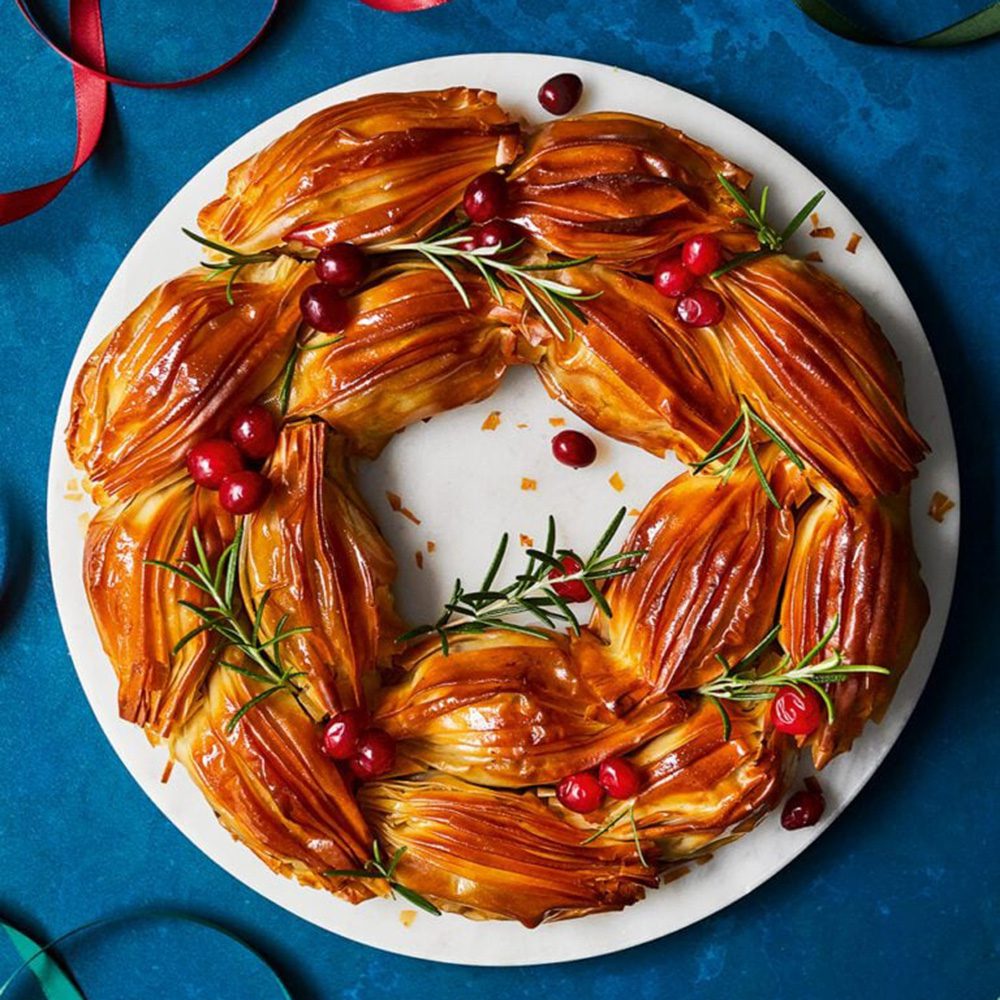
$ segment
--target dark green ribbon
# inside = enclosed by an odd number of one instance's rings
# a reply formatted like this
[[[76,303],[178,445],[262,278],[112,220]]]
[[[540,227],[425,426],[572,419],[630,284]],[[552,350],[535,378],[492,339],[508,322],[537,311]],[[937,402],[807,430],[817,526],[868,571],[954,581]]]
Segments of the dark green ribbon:
[[[28,968],[33,973],[46,1000],[85,1000],[84,995],[50,953],[55,946],[70,939],[96,930],[143,921],[179,921],[206,928],[231,940],[261,963],[270,974],[283,1000],[292,1000],[291,995],[278,974],[262,954],[232,931],[208,919],[172,910],[146,910],[90,922],[63,934],[44,945],[40,945],[18,929],[0,919],[0,926],[6,933],[23,961],[0,986],[0,997],[6,996],[15,979]]]
[[[845,39],[867,45],[912,48],[944,48],[977,42],[1000,34],[1000,0],[979,11],[935,32],[914,39],[897,41],[889,39],[861,25],[838,10],[827,0],[792,0],[798,8],[821,27]]]

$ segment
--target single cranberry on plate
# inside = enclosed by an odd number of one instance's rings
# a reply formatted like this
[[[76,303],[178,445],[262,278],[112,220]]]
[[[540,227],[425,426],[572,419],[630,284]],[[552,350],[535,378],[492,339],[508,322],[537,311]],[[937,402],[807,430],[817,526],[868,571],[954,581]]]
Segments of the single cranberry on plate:
[[[684,266],[693,274],[697,276],[707,276],[720,267],[723,261],[723,248],[719,239],[711,233],[692,237],[684,243],[681,252],[681,260]]]
[[[349,318],[349,308],[347,300],[343,298],[337,288],[329,284],[316,283],[307,287],[302,293],[300,299],[300,310],[306,322],[318,332],[338,332],[347,326]]]
[[[600,766],[599,773],[599,782],[602,788],[612,797],[618,799],[625,799],[633,797],[638,793],[640,785],[640,775],[633,763],[622,757],[607,758]]]
[[[583,89],[583,83],[580,77],[571,73],[563,73],[552,77],[543,83],[538,92],[538,101],[545,110],[554,115],[565,115],[574,108],[581,98]]]
[[[233,442],[218,438],[204,441],[193,447],[187,456],[187,468],[193,480],[200,486],[214,490],[218,489],[224,477],[243,468],[243,458]]]
[[[583,567],[579,559],[569,554],[560,558],[560,563],[563,568],[562,574],[554,569],[548,574],[548,578],[552,583],[552,589],[567,602],[574,603],[586,602],[591,596],[583,581],[578,579],[562,581],[562,577],[579,573]]]
[[[265,407],[255,404],[245,408],[237,413],[230,422],[229,433],[233,442],[242,453],[252,459],[261,460],[269,456],[273,451],[277,443],[277,429],[272,415]]]
[[[235,515],[244,515],[252,513],[261,507],[270,489],[270,481],[258,471],[245,469],[225,475],[219,487],[219,502],[223,509]]]
[[[478,176],[468,184],[463,197],[463,208],[470,219],[474,222],[483,223],[501,215],[507,205],[507,183],[505,178],[496,171],[489,171]]]
[[[342,242],[329,245],[320,250],[315,261],[315,272],[320,281],[342,292],[352,291],[362,283],[369,273],[370,263],[368,256],[358,247],[350,243]]]
[[[711,326],[721,321],[725,311],[725,304],[720,295],[708,289],[697,287],[692,289],[677,301],[676,314],[679,320],[686,325],[694,327],[704,327]]]
[[[504,256],[513,248],[523,242],[525,235],[524,231],[517,225],[504,219],[494,219],[478,227],[473,232],[473,241],[476,248],[494,247],[498,248],[498,253],[492,256],[498,256],[501,249]]]
[[[567,809],[583,814],[592,812],[600,807],[603,797],[603,791],[597,778],[590,772],[581,772],[565,777],[557,786],[556,795],[560,803]]]
[[[808,735],[815,731],[823,721],[825,710],[822,700],[815,691],[807,687],[799,689],[786,685],[778,691],[771,703],[770,710],[771,721],[778,731],[792,735]]]
[[[807,789],[798,791],[792,794],[785,803],[781,815],[781,826],[787,830],[793,830],[815,825],[821,817],[825,808],[825,799],[821,792]]]
[[[367,713],[360,709],[351,709],[333,715],[325,725],[322,736],[322,751],[329,757],[335,760],[349,760],[357,751],[359,739],[367,724]]]
[[[552,440],[551,447],[553,455],[560,463],[576,468],[588,467],[596,460],[597,449],[593,440],[584,433],[574,430],[564,430],[555,435]]]
[[[672,252],[660,256],[653,263],[653,284],[657,291],[666,297],[673,298],[678,298],[690,290],[695,283],[696,277],[689,269],[685,267],[678,253]]]
[[[364,730],[360,733],[354,755],[350,758],[349,765],[353,774],[360,779],[365,780],[379,777],[389,772],[395,763],[396,747],[395,740],[381,728],[372,727]]]

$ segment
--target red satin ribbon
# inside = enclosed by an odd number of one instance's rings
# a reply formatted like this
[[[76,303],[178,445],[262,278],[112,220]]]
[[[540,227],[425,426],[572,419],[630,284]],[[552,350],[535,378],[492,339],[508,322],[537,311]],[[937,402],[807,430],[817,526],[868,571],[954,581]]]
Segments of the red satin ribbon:
[[[257,44],[273,18],[280,0],[273,0],[264,22],[246,45],[232,57],[213,69],[186,79],[170,81],[136,81],[112,75],[107,70],[100,0],[70,0],[69,9],[70,32],[70,51],[66,52],[50,39],[34,18],[25,0],[15,0],[20,11],[32,28],[49,47],[72,66],[77,125],[76,148],[71,169],[62,177],[30,188],[0,194],[0,227],[36,212],[55,198],[93,154],[103,129],[108,99],[108,83],[144,89],[174,89],[199,83],[219,74],[241,59]]]

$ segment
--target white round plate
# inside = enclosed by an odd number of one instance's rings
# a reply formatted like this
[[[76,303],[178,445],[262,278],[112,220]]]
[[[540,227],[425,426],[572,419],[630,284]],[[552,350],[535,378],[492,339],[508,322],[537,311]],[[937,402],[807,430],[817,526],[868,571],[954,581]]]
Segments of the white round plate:
[[[107,737],[131,774],[172,823],[220,866],[271,901],[332,932],[398,954],[471,965],[530,965],[594,957],[664,936],[727,906],[777,872],[822,833],[868,780],[896,739],[915,705],[937,653],[951,597],[959,537],[958,510],[940,525],[926,515],[930,495],[939,489],[957,501],[959,484],[952,429],[937,366],[915,313],[885,259],[844,205],[830,192],[821,204],[822,223],[836,229],[835,241],[798,236],[796,250],[822,249],[825,269],[844,281],[880,322],[904,363],[912,419],[934,448],[913,489],[915,537],[931,597],[931,616],[914,659],[881,726],[869,726],[851,753],[836,760],[822,776],[829,807],[820,825],[804,831],[784,832],[773,813],[755,831],[628,910],[527,929],[515,924],[418,915],[409,927],[398,918],[404,904],[377,900],[356,907],[278,876],[227,834],[181,768],[162,785],[163,753],[152,749],[139,729],[117,719],[115,677],[99,642],[81,582],[83,527],[90,508],[71,483],[81,477],[68,461],[63,444],[71,387],[84,358],[153,286],[197,262],[199,250],[180,233],[194,223],[200,207],[223,191],[228,170],[309,115],[327,105],[377,92],[469,85],[495,90],[506,108],[534,123],[548,119],[534,100],[539,83],[558,72],[576,71],[586,83],[580,111],[624,110],[664,121],[715,147],[772,185],[772,210],[777,220],[787,218],[823,185],[808,169],[754,129],[704,101],[652,79],[595,63],[548,56],[503,53],[442,58],[391,68],[345,83],[293,106],[253,129],[206,165],[163,209],[128,254],[99,302],[80,343],[61,401],[52,447],[48,495],[49,551],[58,610],[81,684]],[[400,560],[399,603],[414,621],[434,615],[456,575],[475,577],[486,565],[502,531],[539,537],[551,511],[571,545],[591,542],[620,505],[638,508],[682,467],[599,436],[599,461],[579,472],[558,465],[549,457],[550,418],[563,416],[571,427],[580,422],[549,400],[530,371],[516,370],[492,399],[411,427],[361,471],[362,489]],[[422,522],[418,526],[388,508],[385,491],[395,491]],[[491,432],[480,427],[492,410],[500,411],[500,426]],[[863,235],[855,255],[843,248],[852,231]],[[620,493],[608,483],[616,471],[625,483]],[[537,480],[537,490],[522,490],[523,477]]]

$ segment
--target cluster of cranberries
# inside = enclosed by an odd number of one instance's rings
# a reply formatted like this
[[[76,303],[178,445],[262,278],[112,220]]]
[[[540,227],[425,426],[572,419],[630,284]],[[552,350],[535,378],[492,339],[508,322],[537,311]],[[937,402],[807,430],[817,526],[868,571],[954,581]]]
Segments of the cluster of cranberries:
[[[361,249],[354,244],[342,242],[329,245],[320,250],[315,260],[315,270],[318,282],[307,287],[302,293],[300,299],[300,310],[306,322],[315,330],[328,333],[339,332],[347,326],[350,316],[349,306],[345,296],[356,290],[366,278],[370,269],[369,259]]]
[[[663,296],[677,300],[675,312],[679,320],[686,325],[697,327],[710,326],[720,322],[725,310],[724,301],[715,291],[696,285],[697,279],[709,275],[723,264],[724,254],[721,242],[712,233],[693,237],[686,241],[678,252],[672,251],[657,258],[653,264],[653,285]]]
[[[229,438],[211,438],[196,445],[187,455],[187,467],[192,478],[199,486],[218,491],[220,505],[230,513],[241,515],[252,513],[261,506],[269,490],[269,481],[257,470],[246,467],[246,461],[261,461],[270,455],[277,443],[277,429],[270,413],[263,406],[251,405],[236,413],[229,427]]]
[[[324,726],[322,738],[322,750],[330,759],[346,762],[352,773],[362,781],[377,778],[389,772],[395,761],[396,749],[395,740],[383,729],[369,725],[368,715],[362,709],[352,709],[334,715]]]
[[[616,799],[626,799],[634,797],[640,789],[640,775],[634,765],[623,757],[612,757],[604,761],[596,771],[591,770],[576,773],[563,778],[557,786],[556,795],[560,803],[567,809],[584,814],[592,812],[600,807],[605,793]]]
[[[467,186],[463,198],[463,208],[470,221],[475,224],[469,231],[467,240],[463,249],[470,250],[487,247],[504,248],[506,253],[525,238],[525,234],[517,225],[502,217],[508,202],[507,181],[503,175],[495,171],[489,171],[474,178]]]

